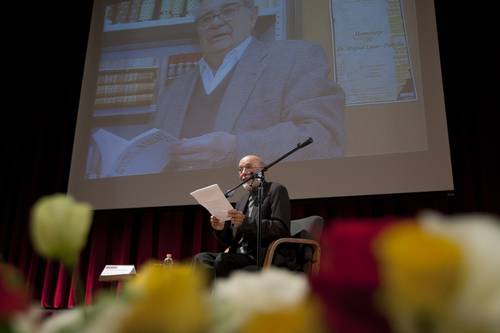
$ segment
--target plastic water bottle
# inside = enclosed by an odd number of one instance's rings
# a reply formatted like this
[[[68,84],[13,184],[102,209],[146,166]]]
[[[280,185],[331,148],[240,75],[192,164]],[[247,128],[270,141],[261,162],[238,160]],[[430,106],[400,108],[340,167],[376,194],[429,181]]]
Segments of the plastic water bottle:
[[[171,253],[167,253],[163,261],[164,265],[167,266],[172,266],[173,264],[173,260],[172,255]]]

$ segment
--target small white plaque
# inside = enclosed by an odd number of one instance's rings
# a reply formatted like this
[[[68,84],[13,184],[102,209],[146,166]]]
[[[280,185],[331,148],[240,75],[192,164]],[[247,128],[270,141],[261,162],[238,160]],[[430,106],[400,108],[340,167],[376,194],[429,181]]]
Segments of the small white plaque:
[[[116,281],[123,280],[136,274],[135,265],[106,265],[101,274],[98,281]]]

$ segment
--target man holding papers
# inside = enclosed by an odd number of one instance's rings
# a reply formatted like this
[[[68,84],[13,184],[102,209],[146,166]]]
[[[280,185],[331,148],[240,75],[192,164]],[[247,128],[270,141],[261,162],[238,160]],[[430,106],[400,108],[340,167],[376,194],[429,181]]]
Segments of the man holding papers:
[[[215,277],[227,277],[231,271],[248,266],[256,265],[256,225],[258,220],[257,197],[257,189],[259,180],[255,179],[243,184],[247,192],[234,208],[228,211],[227,221],[223,221],[214,216],[209,219],[215,234],[220,241],[229,246],[229,250],[223,253],[203,252],[196,255],[194,259],[196,263],[207,267]],[[290,202],[287,190],[283,185],[273,182],[265,182],[262,209],[262,222],[261,227],[263,254],[270,242],[282,237],[289,237],[290,223]],[[253,173],[257,172],[264,167],[262,159],[255,155],[249,155],[242,158],[239,163],[239,177],[242,181],[249,178]]]

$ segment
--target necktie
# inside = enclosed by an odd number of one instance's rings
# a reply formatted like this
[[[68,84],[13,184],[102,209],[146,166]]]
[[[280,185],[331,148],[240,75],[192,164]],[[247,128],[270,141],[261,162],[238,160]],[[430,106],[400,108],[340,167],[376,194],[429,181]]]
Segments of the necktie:
[[[249,217],[251,216],[254,205],[255,199],[253,195],[250,195],[249,197],[247,209],[246,216]],[[233,237],[236,236],[237,231],[237,227],[234,225],[232,225]]]
[[[255,197],[252,195],[250,195],[249,199],[247,212],[247,216],[250,217],[254,208],[255,202]]]

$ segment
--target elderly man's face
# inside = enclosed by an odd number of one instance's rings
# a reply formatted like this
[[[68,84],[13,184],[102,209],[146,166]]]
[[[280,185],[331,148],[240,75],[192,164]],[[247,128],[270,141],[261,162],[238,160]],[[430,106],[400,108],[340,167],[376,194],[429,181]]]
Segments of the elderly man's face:
[[[240,180],[247,180],[252,174],[262,170],[263,163],[260,157],[255,155],[248,155],[241,159],[239,163],[239,167],[238,171]],[[244,184],[243,186],[248,192],[255,188],[260,184],[260,179],[254,179]]]
[[[205,55],[217,54],[221,55],[226,53],[236,46],[251,34],[257,18],[257,12],[256,8],[246,8],[240,1],[234,0],[206,0],[201,4],[197,20],[197,28],[200,39],[200,43],[202,50]]]

